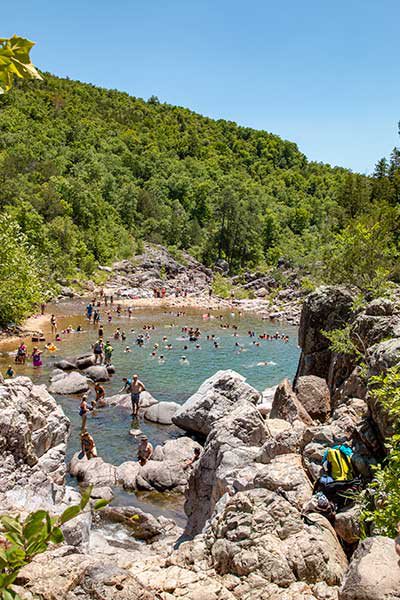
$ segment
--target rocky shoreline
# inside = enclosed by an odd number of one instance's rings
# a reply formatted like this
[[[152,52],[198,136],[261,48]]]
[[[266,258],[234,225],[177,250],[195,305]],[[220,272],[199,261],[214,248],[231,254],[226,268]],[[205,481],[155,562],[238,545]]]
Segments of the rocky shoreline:
[[[307,297],[302,310],[299,341],[302,350],[295,382],[283,381],[274,392],[272,401],[250,386],[242,376],[232,371],[220,371],[201,385],[198,391],[179,408],[175,407],[170,420],[182,429],[183,436],[157,447],[153,458],[143,468],[133,461],[115,467],[99,458],[88,460],[75,455],[67,469],[84,485],[93,485],[92,498],[111,497],[115,486],[131,490],[174,490],[185,495],[186,529],[163,517],[155,518],[133,507],[108,507],[103,514],[93,515],[90,509],[68,524],[66,543],[37,558],[22,570],[17,582],[21,598],[64,599],[83,598],[225,600],[392,600],[399,597],[400,573],[393,540],[379,535],[360,541],[357,504],[352,503],[338,510],[334,521],[318,512],[312,490],[320,472],[324,449],[343,442],[352,446],[359,476],[368,481],[371,466],[384,455],[384,438],[388,431],[388,416],[371,401],[365,381],[352,357],[333,353],[323,333],[351,322],[355,337],[366,350],[367,378],[400,361],[400,309],[394,304],[380,299],[355,312],[353,294],[343,288],[321,288]],[[0,512],[24,513],[42,507],[56,515],[76,498],[77,492],[65,484],[65,452],[69,422],[44,386],[35,386],[28,378],[18,378],[0,385]],[[201,448],[200,458],[189,470],[182,467],[196,447]]]

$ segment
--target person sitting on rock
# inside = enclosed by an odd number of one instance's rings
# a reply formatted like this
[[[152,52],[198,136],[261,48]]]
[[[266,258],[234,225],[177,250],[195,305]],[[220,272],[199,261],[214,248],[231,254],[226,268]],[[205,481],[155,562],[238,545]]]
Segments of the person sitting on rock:
[[[82,452],[88,460],[92,458],[97,458],[97,452],[94,440],[87,430],[84,430],[81,435],[81,444]]]
[[[140,465],[143,466],[150,460],[153,454],[153,447],[146,436],[143,436],[139,442],[138,451],[138,460]]]
[[[200,448],[196,447],[195,449],[194,447],[194,453],[192,458],[187,460],[184,465],[182,469],[186,470],[191,467],[192,467],[193,464],[199,460],[201,453],[201,452]]]
[[[96,405],[101,406],[99,407],[104,406],[105,390],[105,388],[99,383],[95,383],[95,388],[94,386],[96,396],[94,401],[92,401],[92,408],[95,408]]]

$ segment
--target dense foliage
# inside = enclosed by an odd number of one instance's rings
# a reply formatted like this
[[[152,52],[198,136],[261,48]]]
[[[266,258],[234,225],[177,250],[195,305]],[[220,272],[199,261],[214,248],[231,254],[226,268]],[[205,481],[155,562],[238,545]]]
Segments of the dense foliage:
[[[362,515],[362,522],[365,534],[372,528],[374,533],[394,537],[397,533],[397,525],[400,521],[400,386],[400,370],[398,365],[389,369],[384,374],[371,378],[370,382],[371,388],[370,392],[373,399],[381,405],[389,417],[393,428],[393,436],[387,440],[388,455],[382,463],[375,468],[373,481],[369,488],[363,494],[362,501],[364,508]]]
[[[308,274],[312,284],[324,281],[355,284],[368,293],[384,286],[388,278],[396,275],[398,204],[400,196],[400,150],[394,149],[390,161],[380,160],[372,177],[365,177],[340,168],[309,162],[294,144],[269,133],[239,126],[231,122],[206,118],[186,109],[163,104],[153,97],[146,102],[123,93],[46,75],[43,81],[18,82],[11,91],[0,97],[0,210],[19,226],[42,263],[54,279],[72,279],[80,270],[83,276],[91,274],[98,264],[129,256],[141,247],[142,240],[162,243],[177,250],[185,249],[210,266],[218,258],[227,259],[232,273],[247,268],[274,266],[278,258],[285,257],[296,268]]]
[[[45,75],[44,82],[24,82],[0,99],[0,201],[2,209],[12,214],[28,237],[51,262],[52,269],[67,275],[78,267],[89,273],[95,263],[130,254],[135,240],[142,238],[190,250],[209,264],[219,257],[227,259],[233,270],[259,263],[280,253],[279,243],[295,236],[313,235],[325,227],[339,227],[347,221],[345,191],[354,176],[358,183],[352,186],[354,212],[358,212],[358,193],[366,195],[367,180],[341,169],[308,162],[296,145],[271,134],[238,126],[231,122],[206,118],[185,109],[162,104],[154,97],[147,102],[119,92]]]

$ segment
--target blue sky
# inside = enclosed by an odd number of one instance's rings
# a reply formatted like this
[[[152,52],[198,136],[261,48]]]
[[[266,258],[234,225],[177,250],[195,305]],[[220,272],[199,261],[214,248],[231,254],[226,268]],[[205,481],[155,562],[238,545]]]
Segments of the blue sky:
[[[295,142],[310,159],[346,166],[361,172],[370,172],[375,162],[398,144],[397,123],[400,119],[399,34],[400,4],[399,0],[263,0],[196,0],[122,0],[20,1],[2,6],[0,37],[19,33],[37,42],[31,58],[38,67],[58,75],[122,90],[146,99],[154,93],[162,101],[188,107],[207,116],[232,120],[240,124],[270,131]]]

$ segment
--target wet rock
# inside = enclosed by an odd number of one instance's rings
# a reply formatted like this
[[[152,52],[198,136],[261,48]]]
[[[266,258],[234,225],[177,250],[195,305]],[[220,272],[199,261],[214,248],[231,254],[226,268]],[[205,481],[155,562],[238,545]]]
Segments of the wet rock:
[[[88,391],[89,387],[87,378],[79,373],[75,372],[62,372],[61,374],[57,374],[51,378],[49,388],[49,393],[65,394],[65,395],[81,393]]]
[[[129,529],[133,537],[143,540],[148,541],[160,536],[165,532],[165,528],[162,522],[152,515],[143,511],[137,507],[124,506],[122,507],[107,507],[101,511],[100,515],[101,521],[120,523]]]
[[[59,360],[54,363],[54,367],[61,370],[66,371],[71,371],[76,369],[76,365],[73,363],[67,360]]]
[[[87,353],[76,358],[75,361],[77,368],[81,370],[87,369],[95,364],[95,357],[93,353]]]
[[[105,382],[110,380],[110,376],[107,367],[100,365],[92,366],[84,370],[84,374],[88,377],[95,382]]]
[[[126,394],[117,394],[113,396],[106,397],[105,402],[107,406],[118,406],[132,410],[131,398],[129,393]],[[158,402],[149,392],[145,391],[140,394],[140,410],[143,410],[158,403]]]
[[[400,571],[398,563],[398,557],[395,552],[393,539],[381,536],[364,539],[359,545],[353,556],[348,570],[341,585],[339,595],[340,600],[394,600],[399,597],[400,583]]]
[[[292,423],[299,420],[309,425],[313,425],[313,420],[304,407],[299,401],[288,380],[286,378],[277,388],[275,394],[270,415],[270,419],[282,419]]]
[[[310,375],[299,377],[296,382],[295,391],[298,399],[312,419],[316,419],[321,422],[325,422],[329,418],[331,409],[330,394],[329,389],[325,380],[319,377]]]
[[[234,371],[229,370],[225,371],[219,371],[203,383],[195,394],[190,397],[180,408],[176,413],[172,420],[174,424],[189,432],[200,434],[206,437],[210,432],[214,423],[224,416],[241,400],[255,404],[261,400],[261,394],[245,382],[245,378]]]

